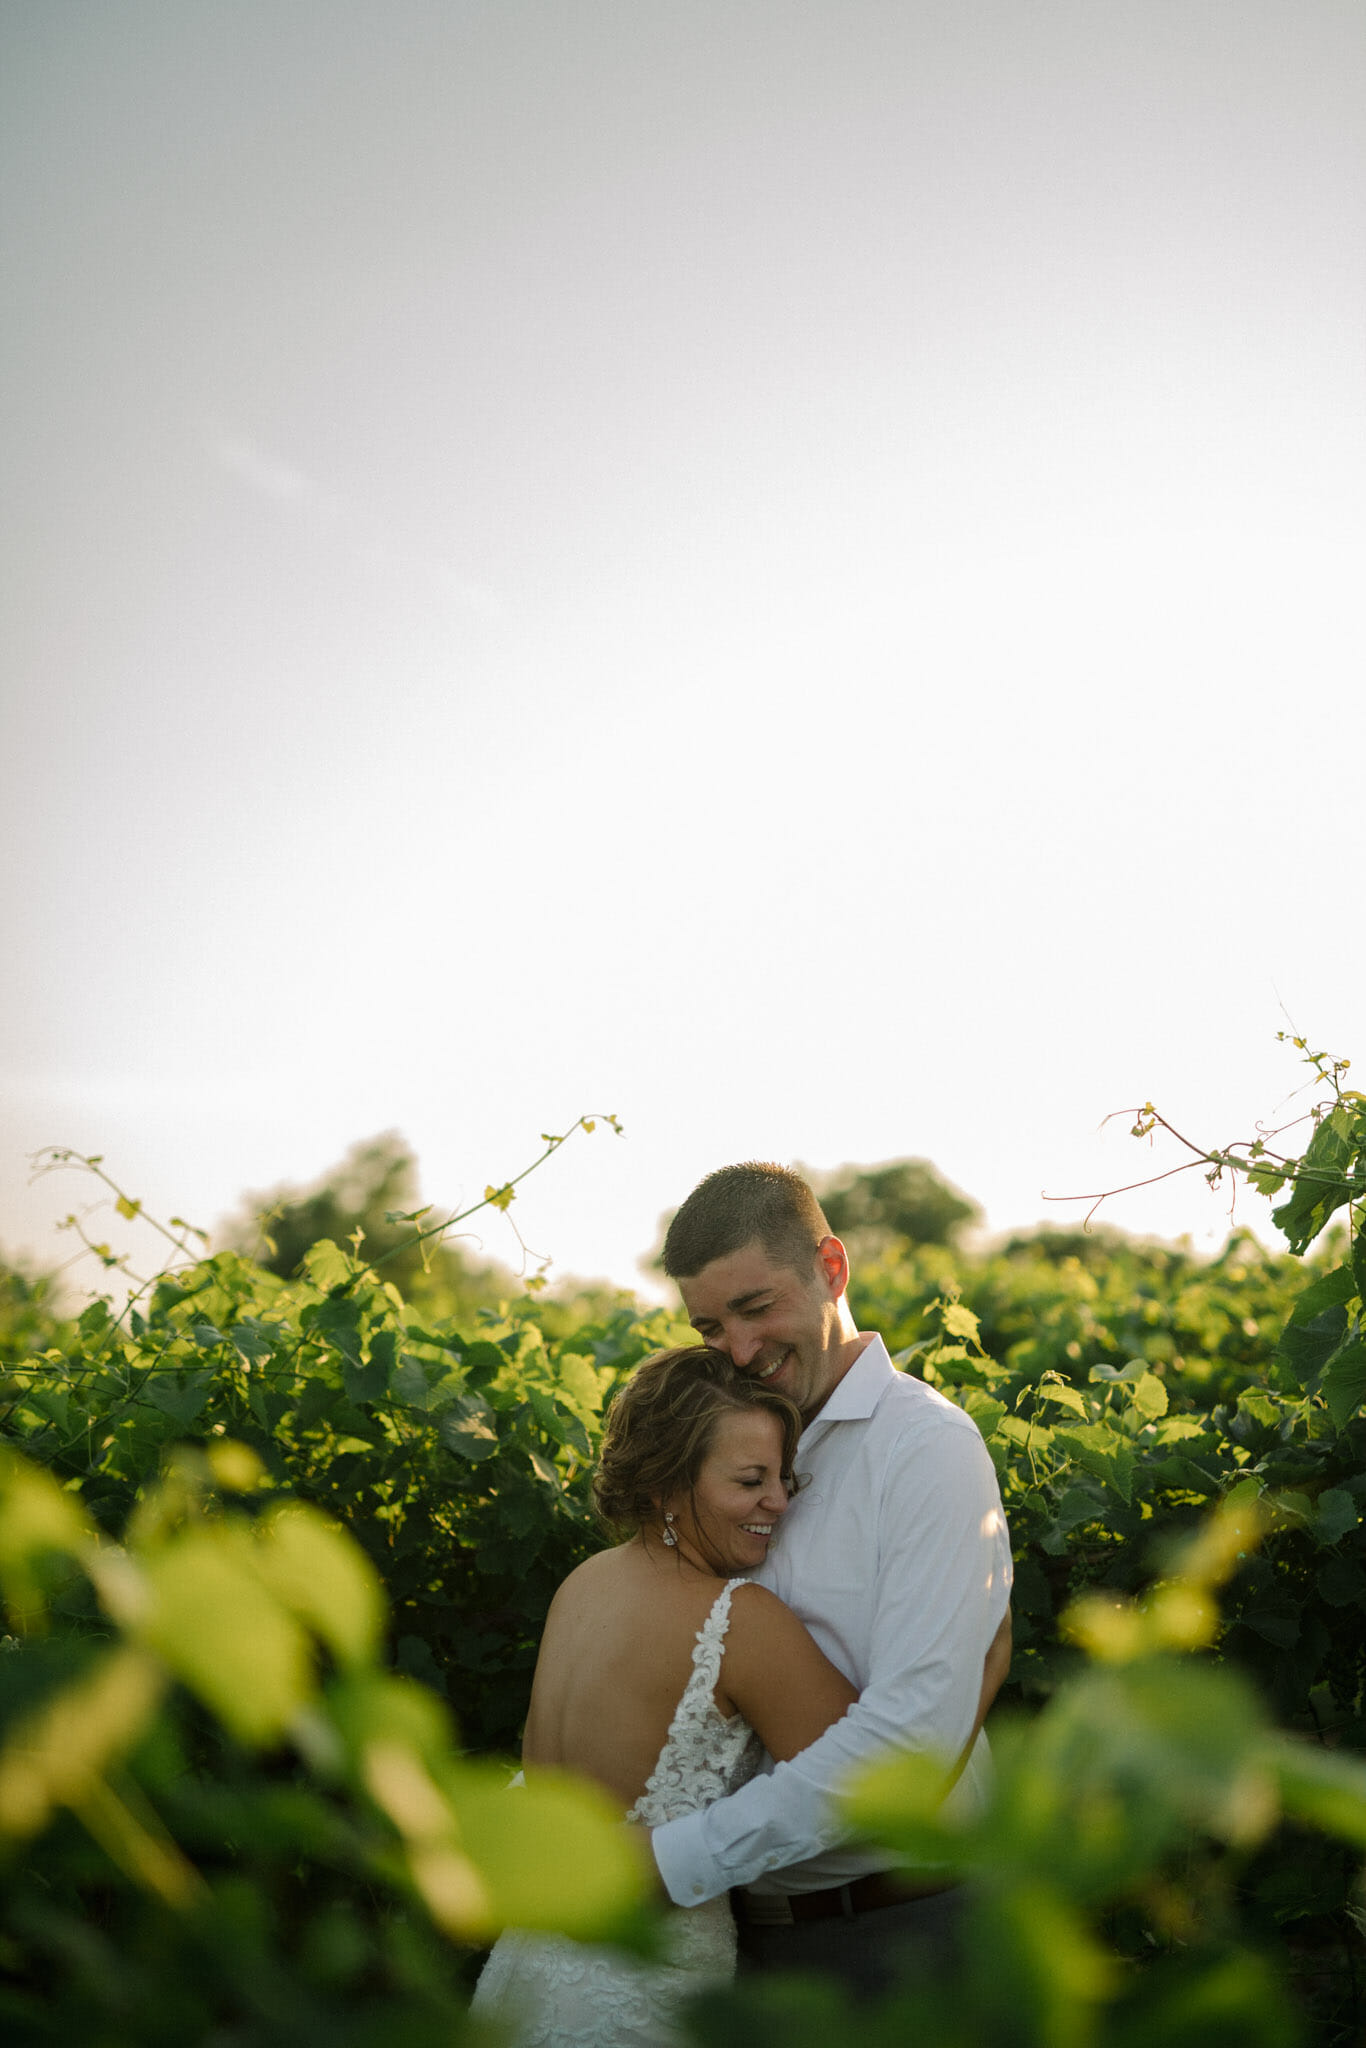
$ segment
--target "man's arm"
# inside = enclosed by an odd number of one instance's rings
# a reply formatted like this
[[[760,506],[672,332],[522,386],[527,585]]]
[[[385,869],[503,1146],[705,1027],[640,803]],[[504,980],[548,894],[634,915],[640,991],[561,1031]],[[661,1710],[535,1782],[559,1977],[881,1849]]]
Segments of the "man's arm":
[[[877,1572],[870,1666],[860,1698],[844,1718],[802,1754],[701,1812],[670,1823],[654,1832],[654,1852],[668,1893],[678,1904],[693,1904],[773,1870],[785,1868],[850,1839],[834,1807],[833,1794],[858,1767],[891,1747],[933,1750],[952,1760],[973,1740],[989,1657],[1007,1611],[1010,1579],[1009,1545],[993,1466],[978,1431],[955,1422],[897,1438],[883,1480],[877,1557],[867,1567]]]

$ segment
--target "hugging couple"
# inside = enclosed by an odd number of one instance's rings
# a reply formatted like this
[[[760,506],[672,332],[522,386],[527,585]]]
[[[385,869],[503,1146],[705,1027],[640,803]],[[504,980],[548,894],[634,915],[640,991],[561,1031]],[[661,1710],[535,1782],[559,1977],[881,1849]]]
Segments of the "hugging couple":
[[[727,1166],[703,1179],[669,1224],[662,1257],[701,1343],[645,1361],[611,1404],[594,1489],[600,1514],[625,1540],[582,1564],[558,1591],[545,1624],[524,1738],[525,1768],[564,1766],[597,1780],[649,1834],[661,1884],[670,1899],[665,1962],[652,1965],[550,1936],[510,1931],[498,1941],[477,1989],[474,2009],[500,2014],[523,2048],[658,2048],[676,2039],[670,2018],[683,1996],[734,1974],[738,1938],[741,1968],[826,1970],[864,1998],[888,1988],[902,1968],[936,1968],[952,1954],[961,1891],[933,1871],[888,1870],[886,1855],[850,1846],[830,1795],[861,1765],[891,1749],[934,1751],[958,1772],[949,1800],[968,1809],[982,1798],[988,1759],[980,1725],[1009,1664],[1011,1555],[994,1469],[975,1423],[935,1391],[894,1369],[881,1337],[856,1331],[846,1297],[849,1261],[805,1181],[775,1164]]]

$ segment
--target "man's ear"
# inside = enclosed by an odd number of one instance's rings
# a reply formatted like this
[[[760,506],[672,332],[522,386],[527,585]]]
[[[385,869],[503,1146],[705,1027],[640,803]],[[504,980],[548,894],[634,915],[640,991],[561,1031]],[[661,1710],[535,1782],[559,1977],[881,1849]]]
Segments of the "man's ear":
[[[850,1274],[849,1260],[843,1243],[836,1236],[828,1235],[819,1242],[817,1249],[819,1269],[829,1288],[833,1298],[838,1298],[847,1290]]]

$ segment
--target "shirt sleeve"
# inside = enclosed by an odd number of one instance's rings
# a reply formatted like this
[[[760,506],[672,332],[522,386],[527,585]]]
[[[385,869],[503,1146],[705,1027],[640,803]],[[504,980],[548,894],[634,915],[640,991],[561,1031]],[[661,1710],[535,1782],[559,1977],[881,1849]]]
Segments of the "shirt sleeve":
[[[857,1768],[890,1748],[936,1751],[950,1761],[962,1751],[976,1718],[986,1652],[1007,1608],[1011,1579],[1009,1539],[993,1465],[975,1425],[945,1418],[938,1427],[914,1429],[891,1442],[882,1476],[870,1660],[860,1698],[845,1716],[805,1751],[703,1810],[656,1828],[651,1840],[662,1879],[674,1903],[689,1906],[848,1842],[851,1832],[835,1809],[833,1794]]]

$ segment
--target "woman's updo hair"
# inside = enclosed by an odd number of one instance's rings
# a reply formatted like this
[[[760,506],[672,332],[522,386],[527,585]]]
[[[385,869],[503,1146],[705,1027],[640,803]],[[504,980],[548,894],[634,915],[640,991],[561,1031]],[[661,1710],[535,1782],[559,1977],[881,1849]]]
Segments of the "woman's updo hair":
[[[668,1350],[645,1360],[628,1379],[608,1411],[599,1464],[593,1480],[593,1496],[600,1518],[613,1529],[635,1531],[659,1519],[659,1502],[692,1492],[721,1417],[728,1413],[761,1410],[775,1415],[782,1429],[781,1471],[790,1491],[792,1466],[802,1426],[800,1411],[786,1397],[740,1372],[725,1354],[704,1344]]]

